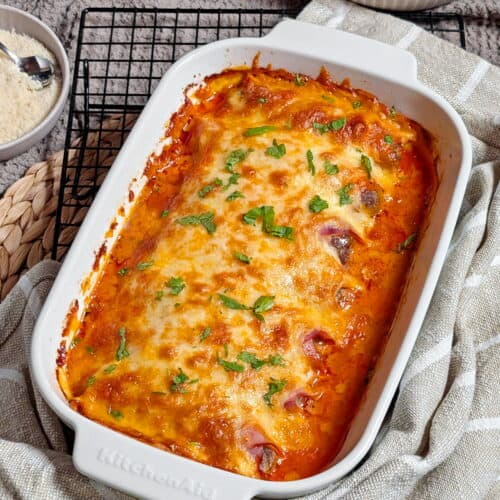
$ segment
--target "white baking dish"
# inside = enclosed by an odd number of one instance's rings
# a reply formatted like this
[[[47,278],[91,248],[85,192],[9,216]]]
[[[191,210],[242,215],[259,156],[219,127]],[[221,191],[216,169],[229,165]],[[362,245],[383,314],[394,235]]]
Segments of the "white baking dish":
[[[34,378],[43,396],[59,417],[75,430],[76,436],[73,459],[78,470],[88,476],[135,495],[152,498],[244,500],[256,495],[275,498],[294,496],[318,489],[350,472],[360,461],[371,446],[397,387],[423,320],[440,272],[460,207],[471,165],[471,148],[465,125],[448,103],[418,82],[416,61],[409,53],[368,39],[327,28],[286,19],[267,36],[260,39],[233,39],[213,43],[188,54],[167,72],[141,115],[100,190],[69,252],[37,322],[32,343],[32,368]],[[439,186],[427,227],[419,246],[407,287],[390,335],[360,408],[353,422],[342,450],[328,469],[309,478],[288,482],[272,482],[245,477],[195,462],[155,448],[89,420],[71,409],[59,388],[56,378],[56,350],[61,339],[61,330],[71,301],[77,297],[81,300],[80,284],[92,269],[94,254],[104,240],[104,235],[119,207],[126,204],[131,179],[140,178],[147,158],[164,132],[165,121],[183,103],[183,91],[187,85],[232,65],[250,64],[255,54],[260,51],[260,64],[313,75],[324,65],[336,79],[350,78],[353,85],[368,90],[422,124],[436,136],[440,153],[438,169]]]

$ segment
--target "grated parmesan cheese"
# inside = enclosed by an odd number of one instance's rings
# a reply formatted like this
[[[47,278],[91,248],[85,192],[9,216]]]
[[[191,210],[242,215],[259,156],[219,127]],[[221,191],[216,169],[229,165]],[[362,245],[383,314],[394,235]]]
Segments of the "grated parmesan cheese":
[[[40,84],[18,69],[6,55],[0,52],[0,144],[11,142],[32,130],[47,116],[55,104],[62,88],[60,79],[56,76],[48,87],[42,88]],[[55,64],[55,56],[49,51],[38,41],[26,35],[16,33],[12,31],[0,30],[0,40],[13,52],[20,57],[39,55],[48,59]]]

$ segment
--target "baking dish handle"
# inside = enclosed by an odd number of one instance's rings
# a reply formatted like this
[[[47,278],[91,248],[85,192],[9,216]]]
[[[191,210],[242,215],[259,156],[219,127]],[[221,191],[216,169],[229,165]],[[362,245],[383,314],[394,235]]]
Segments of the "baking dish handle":
[[[374,40],[328,27],[290,19],[286,19],[277,25],[273,29],[265,38],[273,43],[273,47],[288,50],[321,59],[330,60],[334,53],[336,63],[347,67],[360,68],[366,73],[370,73],[403,83],[417,82],[417,63],[415,57],[405,50]]]
[[[91,478],[134,495],[144,498],[158,499],[173,498],[177,500],[250,500],[256,493],[255,480],[218,469],[172,454],[124,436],[93,422],[85,420],[76,433],[73,455],[73,462],[78,471]]]

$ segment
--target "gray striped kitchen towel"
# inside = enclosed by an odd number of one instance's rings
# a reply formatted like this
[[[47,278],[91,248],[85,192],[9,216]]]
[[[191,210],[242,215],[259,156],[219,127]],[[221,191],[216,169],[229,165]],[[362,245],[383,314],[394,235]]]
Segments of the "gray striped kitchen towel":
[[[500,70],[482,60],[428,34],[408,23],[338,0],[323,0],[310,3],[299,17],[304,20],[332,26],[405,48],[415,54],[419,61],[419,79],[449,100],[462,116],[473,139],[474,165],[459,220],[438,286],[394,403],[366,460],[344,479],[304,498],[311,500],[342,498],[362,499],[439,498],[459,499],[500,498],[500,228]],[[41,398],[32,382],[28,364],[30,339],[34,322],[58,268],[54,262],[43,262],[24,276],[0,307],[0,498],[52,499],[61,498],[126,498],[121,494],[83,477],[73,468],[62,425]]]

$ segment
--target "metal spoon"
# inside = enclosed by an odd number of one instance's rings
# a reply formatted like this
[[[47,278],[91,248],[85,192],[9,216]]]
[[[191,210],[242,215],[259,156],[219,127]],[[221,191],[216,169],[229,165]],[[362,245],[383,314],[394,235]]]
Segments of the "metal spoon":
[[[51,61],[43,57],[39,56],[19,57],[10,50],[2,43],[0,41],[0,51],[3,51],[12,62],[17,66],[19,70],[28,74],[33,79],[39,82],[43,88],[47,86],[52,82],[55,73],[54,66]]]

